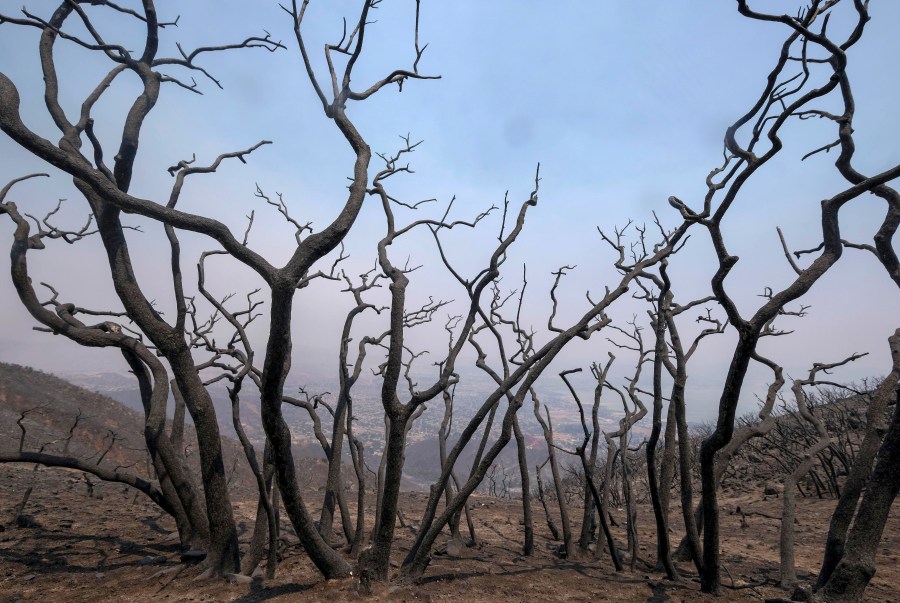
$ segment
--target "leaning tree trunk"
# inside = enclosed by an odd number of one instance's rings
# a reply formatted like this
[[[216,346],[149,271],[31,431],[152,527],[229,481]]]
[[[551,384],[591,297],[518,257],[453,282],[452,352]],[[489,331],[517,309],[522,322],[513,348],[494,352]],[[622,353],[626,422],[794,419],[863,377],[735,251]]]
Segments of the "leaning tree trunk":
[[[421,524],[416,544],[407,555],[403,564],[404,575],[409,579],[419,580],[430,562],[430,551],[438,535],[454,514],[459,512],[468,498],[482,481],[490,468],[512,437],[513,417],[522,404],[525,391],[519,391],[504,415],[502,427],[497,439],[489,449],[478,467],[474,469],[468,480],[459,489],[451,504],[437,518],[427,515]]]
[[[803,455],[803,461],[785,478],[782,499],[783,506],[780,539],[780,580],[782,588],[793,588],[797,582],[795,563],[795,531],[794,526],[796,519],[796,489],[798,481],[809,472],[816,460],[816,455],[833,443],[830,437],[817,440]]]
[[[186,470],[179,450],[165,432],[167,392],[165,370],[156,359],[145,358],[151,363],[149,367],[136,352],[123,349],[122,353],[137,379],[145,413],[144,437],[150,459],[160,484],[160,488],[171,504],[182,544],[195,549],[206,550],[209,545],[209,525],[198,493]],[[151,374],[156,385],[151,384]]]
[[[491,432],[499,403],[499,399],[489,412],[478,448],[477,448],[471,465],[470,476],[476,471],[483,457]],[[473,546],[477,543],[474,528],[474,524],[471,519],[470,508],[467,500],[463,506],[463,511],[466,515],[468,526],[470,533],[470,541]],[[461,512],[457,512],[450,521],[451,532],[459,533],[459,525],[461,521]],[[458,493],[460,488],[459,481],[451,466],[451,477]],[[510,396],[507,392],[507,397],[509,400]]]
[[[263,455],[263,494],[259,496],[253,533],[248,548],[241,561],[242,572],[246,575],[252,575],[263,558],[267,541],[268,547],[266,574],[269,579],[274,577],[277,561],[278,529],[278,519],[276,505],[274,497],[276,491],[274,487],[274,466],[271,461],[271,452],[266,444]]]
[[[377,512],[376,527],[373,534],[371,547],[363,550],[359,557],[358,567],[363,585],[367,586],[372,581],[387,581],[390,564],[390,557],[399,506],[399,498],[403,467],[405,463],[405,450],[408,433],[416,420],[427,408],[422,404],[409,411],[410,407],[405,407],[401,410],[395,409],[394,418],[384,415],[387,423],[387,438],[379,473],[383,476]],[[383,395],[393,397],[394,388],[387,387],[383,391]]]
[[[549,462],[560,513],[560,519],[566,558],[577,558],[577,552],[574,537],[569,519],[568,509],[558,465],[553,435],[552,423],[549,415],[549,411],[545,405],[546,420],[541,416],[540,403],[533,391],[534,413],[542,428],[547,445],[549,457]]]
[[[446,446],[452,422],[453,398],[449,391],[445,389],[442,393],[445,405],[445,410],[443,419],[438,432],[439,459],[442,469],[447,461]],[[456,517],[450,523],[451,538],[462,540],[461,536],[459,532],[459,522]],[[453,495],[451,482],[448,481],[444,489],[444,493],[446,504],[449,505]]]
[[[826,583],[843,555],[848,530],[856,510],[859,499],[888,426],[886,418],[888,405],[895,396],[900,378],[900,328],[889,339],[893,363],[892,371],[874,391],[866,415],[866,432],[846,479],[837,505],[831,519],[822,566],[814,588],[819,589]]]
[[[630,560],[629,565],[631,570],[634,571],[637,562],[638,552],[637,513],[636,506],[634,502],[631,473],[628,466],[627,453],[628,449],[627,444],[628,430],[620,438],[620,450],[622,451],[621,462],[621,473],[623,497],[625,502],[626,518],[626,526],[627,542],[630,553]]]
[[[586,473],[588,488],[591,494],[599,516],[602,530],[605,537],[614,566],[616,572],[621,572],[623,569],[618,549],[608,524],[606,502],[596,486],[594,478],[588,473]],[[583,469],[587,469],[587,464],[585,455],[581,453],[580,457],[582,461]],[[607,489],[607,483],[604,483],[604,493]],[[597,552],[602,548],[598,545]]]
[[[183,299],[176,299],[180,318],[174,327],[164,322],[145,296],[134,272],[120,217],[121,212],[93,189],[88,182],[75,178],[75,185],[88,201],[96,218],[97,228],[105,249],[115,290],[129,316],[158,348],[158,352],[168,360],[175,381],[194,423],[198,444],[201,473],[210,537],[206,563],[210,572],[216,574],[235,573],[239,571],[239,551],[236,525],[227,486],[219,429],[212,401],[196,369],[196,365],[186,341],[183,323],[184,310]],[[171,227],[167,226],[166,231],[172,244],[173,275],[177,291],[181,289],[177,240]],[[127,186],[119,184],[123,192],[127,192]]]
[[[348,542],[352,539],[354,532],[344,493],[341,484],[340,471],[334,469],[334,463],[340,464],[342,458],[334,455],[333,446],[329,442],[322,427],[322,422],[317,409],[319,405],[324,406],[331,414],[334,421],[338,414],[346,414],[341,408],[342,404],[338,403],[338,410],[333,411],[318,398],[306,395],[306,399],[301,399],[290,396],[284,396],[283,401],[306,410],[312,422],[313,432],[323,450],[329,466],[326,487],[326,491],[318,530],[323,539],[331,544],[333,514],[336,501],[341,513],[343,531]],[[340,438],[343,442],[343,429]]]
[[[347,433],[350,446],[351,457],[357,480],[357,511],[356,530],[350,548],[350,554],[352,558],[357,558],[362,547],[365,536],[365,507],[366,485],[364,462],[364,451],[363,444],[353,436],[352,431],[351,415],[348,411],[348,422]]]
[[[268,535],[277,533],[275,514],[269,499],[268,491],[271,480],[271,471],[267,478],[264,470],[259,467],[255,449],[247,436],[240,419],[240,392],[242,385],[242,381],[239,377],[228,390],[231,400],[233,425],[257,484],[258,498],[258,505],[256,525],[254,529],[254,536],[257,532],[264,534],[259,528],[260,520],[260,507],[264,513]],[[242,564],[241,570],[244,575],[252,575],[261,558],[252,555],[248,552],[245,558],[247,562]],[[266,570],[266,577],[272,579],[275,575],[276,558],[275,549],[270,546]],[[268,469],[264,461],[264,467]]]
[[[580,368],[561,372],[560,376],[566,385],[577,406],[584,437],[580,446],[576,446],[575,452],[581,462],[587,489],[592,497],[591,501],[599,514],[601,527],[612,559],[617,572],[623,571],[617,548],[608,525],[606,504],[597,489],[594,477],[594,469],[598,439],[599,425],[597,413],[603,388],[608,385],[606,378],[615,357],[610,353],[610,360],[602,371],[596,363],[590,368],[597,382],[594,393],[594,402],[592,412],[592,426],[593,432],[588,428],[582,403],[575,389],[567,376],[572,373],[581,372]],[[592,449],[591,459],[589,463],[586,451],[588,441],[592,441]],[[601,547],[598,545],[595,551],[595,558],[599,558]],[[610,481],[606,479],[603,488],[606,493]],[[622,421],[627,421],[629,415],[626,407],[626,418]],[[585,522],[592,521],[594,517],[589,517]],[[606,435],[607,441],[611,440],[610,436]],[[608,463],[607,468],[612,471]]]
[[[9,215],[17,225],[10,253],[10,276],[20,299],[31,315],[41,323],[83,345],[119,348],[135,374],[138,381],[145,415],[144,436],[150,458],[160,480],[162,508],[174,516],[183,543],[209,548],[209,529],[206,517],[198,497],[178,454],[165,432],[168,374],[159,359],[139,340],[123,334],[120,325],[109,322],[93,327],[87,327],[73,315],[74,305],[55,302],[56,312],[49,311],[37,298],[28,269],[27,256],[28,250],[36,247],[41,236],[31,234],[29,223],[16,209],[14,204],[2,204],[6,193],[18,179],[7,185],[0,195],[0,211]],[[127,253],[123,253],[122,269],[126,276],[131,276]]]
[[[560,536],[559,532],[554,522],[548,507],[544,490],[543,481],[541,477],[541,472],[545,464],[549,462],[549,458],[542,464],[536,466],[536,480],[538,491],[538,497],[543,509],[546,520],[547,526],[552,536],[553,540],[559,540]]]
[[[406,421],[390,420],[388,431],[388,437],[383,455],[385,470],[385,475],[378,513],[378,522],[371,547],[362,552],[359,564],[361,574],[370,571],[372,580],[384,581],[388,578],[389,559],[396,522],[399,497],[400,482],[405,456]]]
[[[445,388],[443,395],[445,406],[445,412],[438,435],[439,451],[439,458],[442,470],[447,462],[447,441],[451,428],[453,412],[453,396]],[[447,482],[444,489],[445,503],[449,505],[453,496],[453,487],[459,488],[459,482],[454,469],[450,468],[452,480]],[[462,542],[462,538],[460,530],[461,516],[458,512],[451,520],[449,524],[452,539]],[[464,506],[464,511],[470,536],[470,544],[474,546],[476,542],[474,523],[472,519],[468,502]]]
[[[827,601],[848,603],[862,600],[864,591],[875,572],[874,557],[893,503],[900,488],[900,433],[900,392],[898,392],[891,424],[880,448],[874,469],[869,479],[854,522],[848,535],[844,553],[823,590]]]
[[[693,462],[689,431],[686,419],[684,393],[685,389],[686,373],[682,368],[676,372],[675,380],[672,390],[672,403],[675,408],[675,417],[678,436],[678,456],[681,506],[685,529],[685,548],[693,562],[699,574],[702,569],[702,553],[696,518],[693,511]],[[673,342],[678,335],[673,335]]]

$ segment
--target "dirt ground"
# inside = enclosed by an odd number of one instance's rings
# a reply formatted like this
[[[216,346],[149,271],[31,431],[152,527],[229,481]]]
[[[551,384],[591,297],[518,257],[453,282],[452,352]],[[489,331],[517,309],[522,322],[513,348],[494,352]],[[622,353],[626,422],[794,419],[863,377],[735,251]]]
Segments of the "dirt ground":
[[[182,564],[173,522],[140,496],[120,485],[98,484],[91,495],[80,473],[45,469],[34,472],[30,466],[6,465],[0,467],[0,519],[5,527],[0,534],[0,602],[219,601],[489,601],[499,603],[526,601],[600,601],[660,603],[666,601],[758,601],[790,595],[775,586],[778,574],[778,535],[780,498],[748,495],[723,499],[723,548],[725,593],[718,598],[701,594],[690,564],[679,564],[685,578],[674,584],[639,560],[634,570],[616,574],[607,559],[566,560],[554,555],[559,543],[551,540],[540,505],[535,505],[535,555],[522,558],[519,502],[478,496],[471,499],[479,544],[473,548],[462,548],[459,555],[436,555],[422,583],[411,587],[393,583],[377,586],[372,595],[360,595],[353,580],[324,582],[298,545],[288,548],[274,580],[255,579],[251,584],[232,584],[224,580],[197,580],[200,568]],[[819,566],[824,536],[834,501],[802,499],[798,503],[797,564],[801,579],[810,579]],[[867,592],[867,601],[900,602],[900,515],[895,509],[877,553],[878,571]],[[641,557],[648,561],[656,557],[650,509],[642,506],[638,522]],[[255,501],[238,501],[235,505],[244,544],[249,537]],[[30,483],[35,486],[24,513],[34,520],[18,526],[7,521]],[[417,518],[425,504],[425,494],[405,494],[401,502],[405,518]],[[398,526],[398,540],[393,552],[398,564],[412,542],[412,528]],[[731,513],[739,504],[749,525],[742,529],[740,515]],[[676,507],[671,517],[677,526],[680,512]],[[307,499],[314,502],[322,495],[311,492]],[[624,533],[618,527],[617,540],[624,544]],[[673,543],[681,536],[673,530]],[[296,542],[289,527],[284,530]]]

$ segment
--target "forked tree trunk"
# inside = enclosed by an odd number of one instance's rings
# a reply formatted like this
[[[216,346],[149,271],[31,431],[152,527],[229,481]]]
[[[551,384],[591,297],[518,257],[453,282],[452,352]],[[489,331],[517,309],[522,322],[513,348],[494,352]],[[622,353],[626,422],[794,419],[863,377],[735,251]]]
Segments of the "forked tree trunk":
[[[12,204],[2,206],[2,210],[10,216],[17,225],[10,253],[10,269],[11,279],[23,304],[36,320],[82,345],[119,348],[138,380],[145,415],[144,436],[150,459],[160,481],[161,492],[144,485],[139,488],[146,493],[155,492],[151,496],[162,508],[175,517],[182,544],[209,548],[209,525],[198,496],[181,461],[183,457],[177,453],[165,432],[166,408],[168,393],[168,375],[161,362],[142,342],[121,333],[121,327],[113,323],[104,323],[105,328],[87,327],[72,314],[74,306],[56,302],[56,312],[49,311],[38,299],[28,272],[27,252],[36,246],[27,221]],[[118,472],[105,472],[99,468],[88,471],[104,473],[103,480],[112,478],[134,485],[138,483],[136,476],[117,476]],[[120,266],[126,277],[130,275],[127,253],[120,260],[125,263]],[[109,230],[121,233],[114,220]],[[63,457],[66,461],[81,465],[77,459]],[[9,190],[10,183],[0,197]]]
[[[351,566],[321,538],[300,492],[293,455],[291,433],[283,417],[281,408],[286,377],[290,368],[292,303],[295,285],[292,280],[277,288],[273,287],[270,313],[269,340],[267,345],[260,389],[263,427],[270,444],[275,465],[278,488],[286,511],[296,533],[310,558],[326,579],[346,577],[351,573]]]
[[[360,572],[372,572],[372,580],[387,581],[391,548],[396,521],[398,507],[400,483],[405,456],[405,445],[406,423],[394,420],[390,424],[383,458],[385,462],[384,483],[379,507],[377,529],[374,534],[372,546],[360,555]]]
[[[541,416],[540,403],[536,395],[532,391],[532,397],[534,401],[534,413],[543,431],[548,450],[549,462],[559,509],[565,554],[567,558],[576,558],[578,554],[569,518],[568,507],[558,466],[554,441],[552,424],[548,408],[544,407],[546,414],[546,420]]]
[[[390,420],[386,414],[387,430],[387,439],[382,459],[383,483],[380,493],[381,498],[378,507],[376,525],[370,547],[362,551],[359,557],[358,568],[364,585],[370,581],[387,581],[390,564],[390,558],[399,506],[399,498],[403,467],[405,463],[405,450],[407,436],[415,421],[426,409],[424,404],[415,408],[410,416],[404,412]],[[383,390],[386,396],[388,390]]]
[[[541,473],[543,467],[549,462],[549,458],[542,464],[536,466],[536,480],[538,491],[538,497],[544,511],[547,525],[551,533],[553,540],[560,540],[560,535],[558,529],[555,524],[547,504]]]
[[[589,463],[586,449],[588,442],[591,438],[591,431],[588,427],[582,402],[567,375],[581,371],[580,368],[561,372],[560,376],[566,385],[577,406],[584,437],[580,446],[576,446],[576,454],[581,462],[587,486],[599,514],[601,526],[612,559],[617,572],[623,571],[617,548],[607,522],[607,511],[605,503],[598,491],[594,478],[593,467],[593,462]],[[597,441],[596,437],[599,426],[597,416],[597,411],[602,390],[607,384],[606,377],[615,357],[610,353],[610,360],[602,370],[595,364],[590,368],[597,382],[594,393],[594,401],[592,417],[593,431],[593,442]],[[598,542],[595,557],[599,557],[600,547]],[[604,491],[608,490],[608,480],[604,484]]]
[[[240,562],[237,532],[230,500],[219,431],[212,402],[196,371],[189,351],[186,347],[168,358],[179,387],[193,419],[197,436],[207,515],[209,519],[210,544],[207,562],[212,573],[217,575],[239,572]]]
[[[440,465],[443,470],[447,462],[447,442],[452,424],[453,410],[453,395],[445,389],[442,394],[445,404],[445,413],[440,427],[438,436]],[[460,531],[461,516],[458,512],[451,520],[449,524],[452,539],[462,542],[462,537]],[[453,486],[455,485],[458,491],[459,485],[455,472],[451,467],[452,483],[448,481],[445,486],[444,493],[446,504],[449,505],[453,496]],[[471,544],[475,545],[475,536],[474,525],[469,514],[468,503],[464,508],[469,526]]]
[[[365,508],[366,484],[364,462],[364,453],[363,444],[352,435],[350,423],[348,418],[348,438],[351,444],[350,449],[352,461],[357,480],[357,510],[356,531],[350,547],[350,554],[352,558],[357,558],[362,548],[365,535]]]
[[[380,524],[382,516],[381,508],[382,510],[385,475],[387,460],[387,443],[389,438],[390,428],[390,418],[386,415],[384,416],[385,430],[385,434],[384,438],[385,444],[382,450],[379,465],[376,474],[375,492],[376,496],[374,516],[375,520],[372,531],[369,540],[374,542],[375,536],[380,529]]]
[[[442,394],[445,406],[445,412],[439,430],[438,436],[439,458],[441,469],[445,466],[447,459],[446,451],[448,438],[452,423],[453,397],[449,391],[445,390]],[[450,525],[451,537],[462,540],[459,531],[459,522],[457,517],[456,520],[451,520]],[[444,490],[445,502],[449,505],[453,495],[451,483],[448,481]]]
[[[489,448],[480,464],[473,472],[468,480],[461,487],[451,503],[439,517],[435,518],[426,516],[420,527],[417,541],[404,560],[403,567],[407,578],[418,580],[426,569],[430,561],[430,551],[436,539],[443,528],[454,514],[459,512],[469,497],[483,480],[488,471],[512,437],[513,417],[520,407],[525,393],[520,391],[505,413],[501,430],[495,443]]]
[[[342,518],[342,525],[347,543],[351,542],[354,536],[354,532],[351,521],[348,515],[346,503],[344,499],[341,475],[343,452],[343,444],[346,425],[347,394],[342,391],[334,411],[332,435],[328,452],[327,450],[328,471],[324,498],[319,521],[319,533],[327,542],[331,542],[335,506],[335,502],[339,502]]]
[[[257,518],[255,523],[254,534],[261,533],[260,541],[265,541],[265,533],[272,534],[277,533],[275,514],[271,505],[268,492],[272,477],[272,471],[267,477],[259,466],[255,450],[245,432],[240,419],[240,392],[242,384],[242,379],[237,379],[228,391],[231,399],[233,425],[237,434],[250,468],[256,481],[258,496]],[[241,570],[244,575],[252,575],[262,556],[252,555],[248,552],[245,556],[246,562],[241,564]],[[275,550],[270,546],[267,567],[267,578],[274,578],[276,562]],[[260,531],[260,508],[263,512],[266,529]],[[264,457],[264,468],[268,468]]]
[[[662,384],[663,358],[667,353],[665,336],[666,326],[663,314],[667,305],[666,298],[668,294],[668,280],[659,295],[653,324],[655,333],[655,345],[653,367],[653,407],[651,435],[646,445],[647,476],[649,482],[650,496],[655,519],[657,540],[657,564],[661,564],[665,570],[668,579],[673,580],[677,579],[677,571],[673,565],[668,530],[668,517],[662,506],[656,456],[661,430],[663,401]],[[632,562],[632,570],[637,556],[637,544],[635,541]],[[629,526],[629,533],[636,532],[636,527]],[[665,260],[661,268],[664,274]],[[633,504],[629,499],[629,505],[633,508]],[[670,485],[664,484],[667,489]]]
[[[208,556],[204,562],[211,574],[221,575],[239,572],[239,551],[236,526],[228,491],[218,423],[212,401],[197,371],[181,320],[173,327],[164,321],[145,297],[134,272],[120,217],[120,210],[110,204],[93,189],[88,182],[75,178],[74,184],[90,203],[106,253],[115,290],[129,316],[158,348],[158,352],[168,360],[175,381],[194,423],[198,444],[206,512],[209,528]],[[177,240],[171,227],[167,225],[166,230],[172,244],[173,278],[177,291],[181,287]],[[127,192],[129,178],[117,184],[121,192]],[[179,313],[183,315],[183,299],[175,299],[180,309]]]
[[[150,459],[160,484],[160,488],[171,504],[182,544],[198,550],[206,550],[210,544],[209,524],[197,489],[183,461],[183,449],[177,448],[165,433],[167,392],[165,370],[154,360],[151,371],[135,352],[123,350],[123,356],[137,378],[145,415],[144,437]]]
[[[630,557],[629,567],[633,571],[635,570],[638,554],[638,550],[637,513],[633,495],[631,472],[628,466],[626,451],[628,451],[627,442],[628,431],[627,431],[620,436],[621,464],[622,492],[625,504],[626,518],[626,527],[627,541]]]
[[[597,509],[598,515],[600,519],[601,528],[606,539],[606,543],[616,572],[621,572],[623,569],[618,549],[608,524],[607,518],[608,510],[607,512],[606,502],[597,488],[593,477],[589,476],[587,479],[588,486]],[[583,468],[587,464],[585,455],[580,455],[583,464]],[[598,542],[597,551],[599,553],[601,548]],[[608,486],[604,484],[604,493]]]
[[[592,485],[589,480],[594,479],[599,450],[599,445],[601,433],[599,418],[599,412],[603,389],[609,369],[615,358],[611,353],[610,358],[606,366],[602,369],[596,364],[592,364],[591,371],[597,382],[594,393],[591,415],[590,453],[587,459],[586,467],[582,467],[585,472],[584,504],[581,533],[579,539],[579,545],[582,551],[587,551],[596,530],[595,513],[599,511],[594,500],[593,492],[596,482]],[[598,540],[595,552],[599,552],[601,545]]]

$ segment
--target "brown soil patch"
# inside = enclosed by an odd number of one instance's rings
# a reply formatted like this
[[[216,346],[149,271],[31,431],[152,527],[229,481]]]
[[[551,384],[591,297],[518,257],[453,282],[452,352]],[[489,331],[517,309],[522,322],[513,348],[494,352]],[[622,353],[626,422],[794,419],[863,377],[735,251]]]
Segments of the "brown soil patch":
[[[360,596],[353,580],[324,582],[298,545],[289,548],[274,580],[233,585],[223,580],[196,580],[200,569],[180,564],[173,522],[141,497],[119,485],[101,484],[90,498],[80,473],[46,469],[33,472],[30,466],[6,465],[0,468],[0,519],[5,521],[29,484],[35,487],[25,512],[38,523],[30,528],[7,524],[0,536],[0,602],[227,601],[488,601],[498,603],[525,601],[613,601],[617,602],[750,601],[787,596],[774,584],[778,574],[778,521],[780,500],[747,494],[723,501],[723,550],[726,590],[721,598],[701,595],[689,564],[681,564],[685,579],[672,584],[639,560],[634,571],[616,574],[607,559],[562,560],[553,553],[559,543],[551,540],[539,506],[535,506],[536,526],[535,556],[522,558],[519,501],[473,497],[473,509],[479,543],[475,548],[463,548],[459,556],[436,555],[423,583],[412,586],[394,583],[377,586],[373,595]],[[809,580],[819,565],[824,536],[834,501],[803,499],[798,502],[797,559],[800,576]],[[900,601],[900,515],[895,511],[877,551],[878,571],[867,592],[867,601]],[[655,541],[649,508],[642,507],[639,522],[640,556],[649,561],[655,557]],[[239,500],[235,507],[243,529],[242,540],[248,539],[255,502]],[[405,494],[402,501],[405,518],[417,518],[426,501],[423,494]],[[394,557],[398,563],[412,541],[412,529],[398,526]],[[750,525],[742,530],[738,514],[727,514],[739,504]],[[677,525],[680,511],[673,509],[673,524]],[[307,500],[316,501],[320,495],[310,492]],[[284,531],[296,543],[289,527]],[[673,542],[681,536],[673,530]],[[625,534],[617,533],[621,545]]]

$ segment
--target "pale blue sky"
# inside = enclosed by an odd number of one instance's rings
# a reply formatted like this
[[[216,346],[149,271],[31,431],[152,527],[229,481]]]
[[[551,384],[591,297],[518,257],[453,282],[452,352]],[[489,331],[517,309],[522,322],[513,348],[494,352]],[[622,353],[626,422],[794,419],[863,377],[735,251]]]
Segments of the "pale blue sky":
[[[440,81],[408,82],[400,95],[394,87],[348,110],[374,151],[392,151],[403,133],[425,141],[412,159],[416,174],[397,181],[394,191],[408,199],[458,197],[455,216],[468,217],[501,200],[506,189],[515,202],[528,197],[536,163],[541,162],[541,200],[510,260],[506,284],[512,288],[527,260],[534,326],[542,327],[549,271],[563,264],[578,264],[567,285],[562,309],[572,315],[583,308],[583,290],[600,291],[610,278],[610,255],[596,234],[595,225],[608,229],[631,218],[643,223],[654,209],[670,224],[676,219],[665,198],[700,199],[708,170],[719,163],[723,130],[752,103],[785,35],[784,26],[748,21],[737,14],[736,3],[716,0],[538,2],[530,0],[422,2],[420,40],[429,44],[419,70],[443,76]],[[177,40],[187,48],[233,41],[268,30],[289,49],[273,54],[254,49],[211,56],[203,63],[222,81],[224,91],[198,77],[204,97],[170,86],[165,89],[142,137],[141,163],[131,192],[162,200],[172,182],[164,169],[196,152],[200,164],[268,138],[276,143],[251,155],[248,165],[227,164],[214,176],[195,176],[183,194],[182,209],[214,215],[240,231],[251,208],[258,214],[249,242],[276,262],[290,254],[291,232],[252,195],[256,181],[269,193],[281,192],[297,217],[322,227],[333,215],[352,165],[350,149],[323,114],[306,80],[287,17],[274,2],[181,2],[179,27],[167,29],[163,47],[172,54]],[[728,222],[732,251],[743,258],[728,285],[744,308],[751,308],[764,286],[787,283],[791,273],[781,256],[774,228],[780,224],[795,248],[817,244],[817,203],[843,186],[826,154],[800,164],[802,154],[834,138],[827,124],[806,122],[791,127],[783,160],[765,170],[737,204]],[[839,376],[857,378],[887,371],[886,337],[897,325],[900,298],[877,263],[859,253],[849,253],[809,296],[810,317],[782,325],[797,332],[762,347],[796,375],[814,362],[833,361],[855,352],[873,352]],[[900,121],[897,117],[900,2],[873,1],[866,36],[849,57],[857,99],[858,168],[873,173],[899,160]],[[125,370],[113,351],[86,351],[58,338],[31,332],[31,319],[21,310],[8,281],[0,280],[0,359],[52,370]],[[108,278],[89,264],[99,258],[99,241],[87,241],[74,248],[58,245],[31,257],[36,280],[50,280],[66,298],[81,305],[110,306]],[[333,286],[323,285],[298,296],[297,372],[333,372],[339,310],[346,303]],[[385,0],[367,34],[367,51],[354,74],[357,89],[412,60],[413,1]],[[37,59],[37,31],[0,26],[0,69],[20,87],[26,122],[52,139],[57,138],[43,108]],[[72,111],[107,66],[98,57],[63,42],[58,45],[63,100]],[[728,355],[729,338],[724,337],[695,360],[692,419],[710,415]],[[352,18],[359,1],[312,1],[304,27],[321,74],[321,45],[340,39],[342,13]],[[132,241],[141,277],[163,308],[171,308],[171,294],[156,274],[166,270],[164,244],[153,226]],[[396,252],[426,266],[413,277],[413,295],[461,298],[445,281],[426,237],[420,235]],[[50,180],[22,185],[13,197],[37,213],[60,197],[70,198],[63,215],[80,222],[86,209],[67,179],[57,174]],[[671,269],[686,296],[704,294],[711,274],[704,233],[700,232]],[[136,87],[126,77],[96,109],[97,132],[112,146]],[[383,223],[376,206],[365,209],[349,244],[357,266],[368,266]],[[883,210],[874,197],[845,212],[845,235],[865,239]],[[0,180],[47,168],[0,137]],[[459,234],[450,245],[462,264],[475,266],[490,245],[493,223],[482,234]],[[221,293],[258,286],[248,271],[221,263],[211,268],[212,287]],[[573,347],[563,360],[572,367],[605,358],[609,346],[601,336]],[[133,49],[138,30],[119,18],[104,35]],[[747,385],[747,410],[770,376],[754,370]],[[206,240],[185,236],[186,271],[192,275],[190,253],[212,247]],[[620,321],[644,309],[628,305],[613,315]],[[10,241],[10,220],[0,220],[0,241]],[[761,9],[797,4],[771,0],[754,4]],[[16,13],[21,2],[3,1],[2,12]],[[174,18],[173,8],[159,2],[160,15]]]

